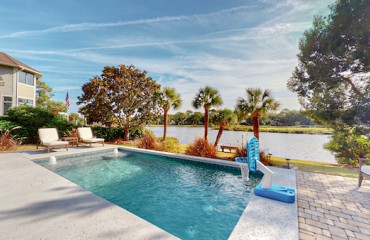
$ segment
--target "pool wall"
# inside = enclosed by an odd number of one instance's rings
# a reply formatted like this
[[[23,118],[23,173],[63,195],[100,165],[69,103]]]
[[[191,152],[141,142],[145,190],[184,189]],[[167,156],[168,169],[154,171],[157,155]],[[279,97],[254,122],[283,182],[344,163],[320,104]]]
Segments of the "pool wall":
[[[238,163],[237,163],[233,161],[229,161],[217,159],[200,157],[192,156],[188,155],[163,152],[151,150],[142,149],[125,147],[120,147],[118,148],[127,151],[129,151],[143,153],[147,153],[155,155],[167,157],[180,159],[182,160],[186,160],[190,161],[203,163],[209,165],[214,165],[219,167],[233,169],[238,170],[240,169]]]

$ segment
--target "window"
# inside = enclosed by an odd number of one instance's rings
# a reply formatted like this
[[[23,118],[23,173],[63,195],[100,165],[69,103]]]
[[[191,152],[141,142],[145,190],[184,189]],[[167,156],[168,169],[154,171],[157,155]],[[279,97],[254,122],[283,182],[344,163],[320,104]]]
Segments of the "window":
[[[19,77],[18,82],[29,85],[33,86],[34,84],[34,76],[33,74],[21,71],[19,73]]]
[[[31,99],[22,98],[18,98],[18,106],[22,105],[23,104],[27,104],[31,106],[33,106],[33,100]]]
[[[3,107],[4,115],[6,115],[7,114],[8,110],[12,105],[12,97],[5,97],[4,95],[3,100]]]
[[[26,73],[21,71],[20,73],[19,71],[19,77],[18,82],[26,84]]]
[[[26,76],[26,84],[33,86],[34,84],[34,75],[32,74],[27,73]]]

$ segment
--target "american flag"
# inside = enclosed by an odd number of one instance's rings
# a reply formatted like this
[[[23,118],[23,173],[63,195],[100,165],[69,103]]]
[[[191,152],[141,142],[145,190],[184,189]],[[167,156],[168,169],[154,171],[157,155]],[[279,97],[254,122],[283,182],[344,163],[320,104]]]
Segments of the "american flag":
[[[70,107],[70,103],[69,96],[68,92],[67,92],[65,100],[66,102],[66,107],[69,108]]]

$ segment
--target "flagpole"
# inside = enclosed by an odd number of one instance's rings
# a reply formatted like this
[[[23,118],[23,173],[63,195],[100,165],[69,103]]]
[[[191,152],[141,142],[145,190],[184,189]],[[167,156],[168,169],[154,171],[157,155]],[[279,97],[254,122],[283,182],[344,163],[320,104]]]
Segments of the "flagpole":
[[[67,120],[69,123],[69,110],[70,102],[69,98],[68,89],[67,91],[66,100],[65,98],[67,111],[66,113],[67,115]]]

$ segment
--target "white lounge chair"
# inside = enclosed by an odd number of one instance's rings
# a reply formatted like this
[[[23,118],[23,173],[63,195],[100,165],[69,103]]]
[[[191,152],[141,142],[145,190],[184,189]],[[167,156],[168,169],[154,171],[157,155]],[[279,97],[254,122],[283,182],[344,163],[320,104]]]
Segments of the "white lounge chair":
[[[360,158],[359,163],[359,174],[358,187],[361,187],[362,181],[364,177],[366,177],[370,179],[370,165],[365,165],[362,163],[366,162],[370,162],[370,159]]]
[[[65,147],[68,152],[68,142],[59,140],[59,138],[58,133],[56,128],[40,128],[39,130],[38,128],[38,133],[40,141],[38,145],[37,143],[37,148],[38,150],[39,145],[46,147],[49,154],[51,148],[60,147]]]
[[[104,139],[102,138],[95,138],[92,133],[92,131],[90,127],[81,127],[77,129],[78,134],[80,142],[89,144],[91,148],[91,144],[94,143],[102,143],[104,147]]]

